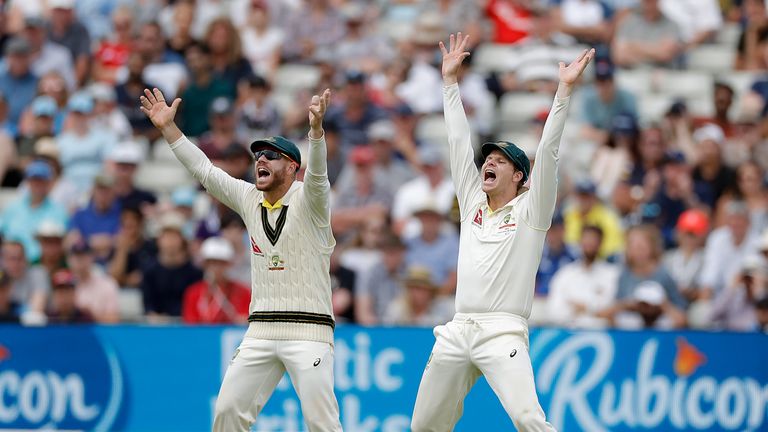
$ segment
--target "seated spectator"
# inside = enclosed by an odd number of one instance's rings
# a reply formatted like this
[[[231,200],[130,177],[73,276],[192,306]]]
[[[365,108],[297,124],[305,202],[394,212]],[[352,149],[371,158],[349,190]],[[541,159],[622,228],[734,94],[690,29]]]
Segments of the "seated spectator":
[[[387,237],[390,233],[387,219],[385,215],[379,215],[366,220],[353,236],[349,242],[343,242],[339,259],[342,265],[352,270],[359,275],[369,272],[372,268],[381,264],[382,253],[381,248]]]
[[[333,50],[334,46],[343,37],[344,27],[342,19],[329,0],[309,0],[305,6],[292,14],[284,28],[288,29],[283,47],[283,57],[286,61],[307,62],[318,52]]]
[[[247,25],[242,28],[240,32],[242,43],[243,54],[250,63],[251,67],[255,73],[272,79],[280,63],[280,56],[285,37],[284,31],[271,20],[271,8],[266,0],[255,0],[250,2]],[[276,134],[267,134],[264,136],[270,136]]]
[[[92,251],[89,245],[83,242],[75,242],[69,250],[68,259],[68,266],[76,282],[75,289],[75,301],[77,306],[93,317],[96,322],[103,323],[114,323],[120,320],[119,305],[119,286],[112,278],[95,265]]]
[[[95,83],[90,85],[88,89],[94,100],[94,113],[91,122],[96,128],[111,130],[119,141],[131,140],[133,133],[131,125],[127,117],[117,105],[117,97],[115,89],[112,85],[101,83]]]
[[[247,287],[251,287],[251,282],[250,239],[246,229],[245,224],[240,216],[235,213],[226,215],[221,222],[220,237],[227,239],[235,252],[229,266],[227,277],[234,281]]]
[[[664,16],[659,7],[659,0],[642,0],[638,8],[618,22],[611,48],[611,56],[617,65],[624,67],[648,66],[673,67],[684,47],[679,28],[675,23]]]
[[[93,250],[94,255],[100,265],[105,264],[114,247],[115,237],[118,233],[120,224],[121,205],[115,194],[115,178],[107,174],[100,174],[95,178],[91,198],[86,206],[75,212],[70,222],[71,237],[85,241]]]
[[[381,264],[373,266],[367,274],[358,272],[354,302],[356,323],[363,325],[375,325],[383,322],[389,306],[403,291],[401,277],[405,261],[406,247],[396,235],[390,234],[384,237],[381,247]]]
[[[613,118],[611,128],[606,141],[599,144],[591,159],[590,177],[596,183],[598,196],[605,201],[613,196],[616,189],[626,177],[631,167],[639,158],[639,132],[634,115],[620,114]],[[595,138],[603,139],[597,135],[601,135],[603,131],[594,128]],[[590,125],[584,128],[591,129]]]
[[[366,91],[366,83],[367,77],[361,72],[352,70],[345,73],[343,86],[339,92],[343,102],[330,107],[326,116],[327,121],[335,122],[340,134],[342,151],[346,153],[356,146],[368,144],[367,130],[374,122],[386,118],[386,113],[372,103]]]
[[[614,79],[614,65],[607,59],[602,59],[595,62],[595,80],[594,84],[586,86],[582,97],[580,114],[584,123],[581,133],[584,138],[599,144],[607,143],[610,132],[629,133],[637,134],[638,129],[637,122],[637,104],[635,95],[617,85]]]
[[[12,323],[19,324],[21,319],[20,304],[13,299],[11,293],[12,295],[11,278],[2,270],[0,270],[0,322],[5,324]]]
[[[763,0],[745,0],[741,2],[743,21],[742,29],[737,46],[737,54],[734,63],[734,69],[739,70],[756,71],[765,70],[768,65],[768,58],[764,55],[765,51],[765,45],[768,41],[768,11],[766,11],[766,5]]]
[[[136,52],[142,58],[142,80],[153,84],[160,88],[167,99],[172,100],[178,95],[180,87],[187,79],[187,73],[184,64],[184,57],[168,49],[162,27],[156,22],[147,22],[141,26],[137,39],[134,45]],[[132,59],[129,58],[128,66],[130,70]],[[138,69],[138,63],[134,66]]]
[[[188,324],[205,324],[246,323],[248,316],[251,291],[247,286],[232,280],[226,275],[234,257],[234,250],[229,242],[221,237],[211,237],[204,241],[201,248],[201,257],[203,261],[204,279],[187,287],[183,295],[182,316],[183,321]]]
[[[73,57],[69,50],[65,46],[53,42],[47,39],[46,30],[46,23],[44,19],[40,17],[27,17],[25,20],[25,26],[23,34],[25,39],[29,44],[30,50],[31,70],[36,76],[41,77],[49,72],[54,71],[58,72],[64,78],[68,89],[73,90],[77,87]]]
[[[66,234],[64,225],[52,220],[45,220],[39,226],[36,231],[36,240],[40,246],[41,253],[39,258],[31,263],[32,269],[41,268],[49,277],[56,271],[66,267],[66,259],[64,243],[64,238]]]
[[[113,164],[114,182],[113,190],[122,208],[132,207],[141,209],[144,213],[151,213],[151,209],[157,202],[157,198],[152,192],[136,187],[134,182],[136,172],[144,157],[143,152],[139,144],[133,141],[125,141],[118,144],[109,155],[108,160]]]
[[[395,192],[392,210],[393,228],[397,234],[404,238],[410,238],[418,235],[420,230],[419,222],[413,215],[416,209],[426,200],[432,200],[442,214],[447,215],[452,208],[456,198],[452,180],[446,175],[443,159],[439,149],[433,144],[422,144],[418,151],[419,168],[421,172],[419,176],[406,182]]]
[[[471,66],[473,57],[471,55],[464,60],[464,66],[459,70],[457,78],[462,96],[462,102],[472,130],[479,135],[481,140],[488,141],[492,140],[494,124],[493,120],[494,116],[495,102],[493,94],[489,90],[485,78],[480,74],[474,72]],[[533,91],[548,91],[551,87],[546,86],[552,82],[547,76],[542,77],[539,73],[533,73],[526,76],[525,85]],[[518,70],[518,74],[522,71]]]
[[[694,183],[693,188],[702,204],[714,209],[715,205],[724,193],[735,186],[736,175],[733,169],[724,164],[724,135],[721,129],[713,124],[708,124],[694,131],[693,138],[696,158],[693,163],[692,179]]]
[[[726,222],[723,211],[727,203],[734,201],[743,201],[749,207],[750,230],[756,234],[761,234],[768,226],[768,194],[765,187],[765,176],[761,167],[755,161],[747,161],[737,166],[735,174],[735,188],[728,187],[724,192],[717,204],[717,222],[720,227]],[[731,172],[730,168],[724,168],[729,173]]]
[[[547,232],[541,260],[536,276],[535,295],[545,297],[549,294],[551,281],[554,275],[564,266],[576,260],[579,254],[571,247],[564,242],[564,220],[561,212],[557,211],[553,217],[550,228]]]
[[[16,136],[16,127],[24,110],[36,96],[38,81],[38,77],[31,69],[31,46],[26,40],[19,37],[15,37],[4,44],[4,62],[6,66],[0,71],[0,93],[4,98],[7,105],[8,122],[12,127],[10,131],[12,135]]]
[[[167,45],[170,50],[175,53],[182,56],[188,47],[195,42],[195,36],[193,36],[193,24],[195,24],[196,6],[194,1],[190,0],[181,0],[168,5],[160,13],[160,21],[164,24],[168,22],[172,23],[167,27],[172,27],[171,33],[168,37]],[[162,14],[170,12],[171,16],[166,22],[167,16]]]
[[[186,288],[202,279],[202,272],[192,263],[187,242],[183,236],[181,230],[183,223],[179,215],[172,213],[166,213],[161,222],[161,228],[157,238],[157,261],[147,269],[143,276],[141,286],[145,311],[149,322],[158,323],[169,322],[172,318],[182,316],[182,309],[183,295]]]
[[[603,234],[599,256],[606,259],[621,252],[623,245],[623,234],[618,217],[615,212],[600,201],[596,194],[597,190],[595,184],[589,180],[583,180],[578,182],[575,188],[576,197],[576,203],[564,212],[565,242],[572,247],[578,247],[580,237],[584,225],[591,225],[599,227]]]
[[[198,221],[195,216],[194,207],[198,196],[198,192],[194,187],[188,186],[180,186],[172,192],[171,197],[172,211],[181,215],[184,221],[182,231],[184,238],[191,239],[195,237]]]
[[[631,186],[643,186],[643,197],[647,197],[652,196],[661,179],[661,173],[668,145],[661,129],[656,123],[645,128],[640,132],[640,136],[635,157],[633,157],[631,166],[626,180]]]
[[[116,141],[116,137],[111,131],[94,127],[90,122],[94,104],[92,96],[82,91],[71,96],[67,104],[69,110],[68,119],[69,128],[55,138],[60,152],[60,160],[63,170],[63,176],[77,186],[79,193],[86,193],[91,189],[95,177],[102,171],[104,161],[111,152]]]
[[[754,330],[768,333],[768,295],[767,295],[757,301],[755,305],[756,312],[757,318],[757,324],[754,329]]]
[[[11,239],[5,239],[2,245],[2,260],[4,273],[11,279],[11,298],[20,305],[23,313],[42,314],[50,291],[50,282],[47,272],[40,268],[31,268],[29,262],[26,258],[23,244]]]
[[[432,11],[418,17],[410,34],[408,40],[410,52],[405,53],[409,65],[404,79],[395,86],[395,96],[418,114],[439,113],[442,109],[442,83],[440,73],[440,65],[434,49],[437,43],[445,37],[445,33],[440,15]],[[391,71],[397,73],[397,69]]]
[[[327,155],[327,168],[329,181],[332,187],[336,187],[336,183],[346,163],[346,159],[345,154],[341,147],[341,138],[338,125],[335,121],[331,121],[326,119],[323,124],[325,135]]]
[[[614,319],[615,326],[622,329],[670,329],[683,328],[686,324],[686,318],[684,313],[669,301],[663,286],[659,282],[648,280],[639,283],[634,290],[631,298],[619,302],[614,308],[617,312]]]
[[[209,116],[214,114],[214,101],[221,97],[230,102],[227,108],[227,114],[233,110],[231,98],[235,96],[235,89],[232,82],[216,76],[211,68],[211,53],[209,47],[200,43],[189,45],[185,53],[186,62],[190,75],[190,81],[180,96],[184,101],[184,107],[180,112],[180,117],[182,129],[187,136],[198,137],[210,129]]]
[[[437,12],[441,19],[442,23],[442,27],[447,34],[461,32],[465,34],[477,35],[477,40],[469,42],[470,46],[474,46],[481,42],[485,32],[481,25],[482,11],[474,0],[438,0],[431,2],[422,2],[418,4],[419,8],[419,15],[429,12]]]
[[[87,77],[90,67],[91,41],[88,30],[77,18],[75,14],[75,1],[69,0],[51,3],[50,20],[48,28],[48,37],[52,42],[63,45],[70,51],[75,67],[75,77],[77,83],[83,83],[87,81]]]
[[[31,128],[27,131],[21,130],[17,140],[17,155],[19,158],[19,166],[24,167],[30,163],[35,153],[35,145],[41,138],[52,138],[57,132],[55,129],[54,119],[57,113],[58,109],[56,102],[51,96],[43,95],[35,98],[32,102],[30,109],[32,115]]]
[[[344,36],[336,43],[334,52],[337,64],[344,69],[354,69],[369,73],[375,73],[382,69],[383,65],[394,59],[394,53],[390,44],[375,31],[375,27],[366,14],[366,6],[362,3],[350,2],[339,9],[345,24]]]
[[[443,229],[447,214],[437,206],[434,201],[428,199],[423,202],[421,206],[415,209],[412,216],[419,220],[421,228],[420,235],[406,240],[407,250],[405,261],[411,265],[419,265],[429,270],[433,282],[438,288],[438,293],[442,295],[454,295],[456,287],[456,274],[458,257],[459,237],[455,231]]]
[[[271,86],[262,76],[254,75],[243,81],[238,88],[238,98],[241,102],[238,107],[236,113],[237,137],[240,142],[248,143],[260,137],[280,135],[282,131],[282,119],[271,93]],[[327,133],[327,125],[324,125]]]
[[[138,208],[129,206],[121,208],[119,229],[115,237],[114,250],[107,265],[108,272],[117,282],[122,287],[139,287],[142,281],[143,273],[154,264],[157,254],[157,248],[154,242],[144,237],[144,215]]]
[[[237,83],[254,73],[249,62],[243,55],[240,34],[228,17],[218,17],[209,23],[203,40],[210,50],[210,65],[214,78],[230,83]],[[233,98],[237,95],[233,87],[229,96]]]
[[[738,128],[732,117],[732,111],[735,94],[734,89],[727,83],[720,81],[716,81],[713,86],[713,103],[715,111],[713,117],[693,117],[693,127],[698,128],[707,124],[711,123],[721,128],[726,138],[735,138]]]
[[[577,261],[567,264],[560,268],[551,280],[547,304],[552,323],[557,325],[575,328],[595,328],[604,327],[607,323],[597,314],[612,304],[616,294],[619,271],[618,267],[598,257],[602,236],[602,231],[599,227],[587,225],[582,230],[580,242],[581,256]]]
[[[113,30],[109,33],[108,37],[101,40],[95,50],[93,57],[93,68],[92,75],[96,81],[112,84],[116,83],[119,71],[127,62],[131,52],[133,44],[133,36],[134,16],[130,7],[124,6],[119,6],[112,11],[111,16]]]
[[[715,297],[735,279],[745,257],[754,254],[759,244],[759,236],[750,229],[750,218],[748,205],[741,201],[733,201],[726,204],[723,213],[726,224],[712,231],[706,241],[703,270],[699,276],[699,282],[702,292],[702,297],[708,299]]]
[[[73,275],[69,270],[61,269],[52,274],[52,288],[51,297],[48,308],[46,308],[47,323],[54,324],[89,323],[94,320],[91,315],[86,311],[78,306],[76,291],[76,283]]]
[[[488,0],[485,7],[485,11],[488,18],[491,22],[494,30],[491,39],[492,43],[503,44],[515,44],[526,38],[532,30],[533,25],[532,20],[532,14],[529,8],[530,2],[523,0]]]
[[[666,18],[674,22],[679,28],[682,41],[685,45],[686,49],[694,48],[699,45],[711,41],[723,25],[723,18],[719,2],[715,0],[682,1],[678,0],[659,0],[659,7]]]
[[[339,257],[341,250],[337,248],[331,256],[330,263],[330,271],[333,313],[337,322],[355,322],[356,313],[355,310],[356,286],[356,273],[352,270],[342,265]]]
[[[59,159],[59,151],[56,142],[53,138],[43,138],[36,142],[34,148],[34,158],[48,163],[52,170],[51,189],[50,187],[49,198],[63,208],[68,214],[72,214],[82,202],[84,196],[80,194],[76,185],[62,176],[62,168]],[[22,187],[28,185],[24,184]]]
[[[764,295],[768,289],[768,284],[766,279],[768,272],[764,258],[760,256],[750,255],[743,260],[737,278],[714,299],[711,312],[711,320],[717,328],[735,331],[751,331],[758,326],[756,303],[760,296]]]
[[[454,314],[453,298],[440,297],[437,295],[439,288],[434,282],[428,269],[420,266],[411,266],[407,271],[403,279],[405,291],[391,302],[388,307],[383,322],[386,325],[414,326],[433,327],[451,320]]]
[[[36,231],[43,221],[50,220],[66,226],[68,221],[68,216],[65,208],[54,202],[50,196],[51,183],[53,172],[49,164],[42,161],[35,161],[27,166],[25,173],[28,190],[24,192],[16,199],[6,206],[0,215],[0,231],[5,239],[16,239],[22,243],[26,252],[28,261],[34,261],[40,257],[40,248],[34,238]]]
[[[557,28],[562,32],[575,38],[581,43],[590,45],[603,44],[607,44],[610,40],[613,31],[607,9],[601,1],[597,0],[560,0],[558,5],[553,7],[552,12],[554,16]]]
[[[198,145],[208,158],[215,162],[224,158],[224,153],[234,146],[244,147],[238,140],[238,136],[236,128],[236,121],[234,115],[234,104],[232,100],[222,96],[214,99],[209,107],[208,116],[210,129],[201,136],[199,140]]]
[[[708,235],[710,223],[708,215],[700,209],[688,209],[680,215],[675,226],[675,239],[677,247],[666,252],[663,258],[663,264],[676,284],[681,295],[690,303],[697,301],[701,296],[701,292],[698,279],[704,264],[704,251],[703,247]]]
[[[128,58],[126,66],[127,76],[124,81],[115,86],[116,98],[118,107],[128,120],[134,134],[143,136],[150,140],[158,139],[160,134],[147,117],[136,105],[135,101],[139,99],[143,94],[144,89],[153,88],[156,84],[147,82],[144,78],[144,71],[148,62],[138,53],[134,52]]]
[[[390,193],[393,197],[402,185],[416,176],[410,164],[418,165],[418,155],[414,141],[396,134],[396,125],[390,120],[379,120],[371,125],[367,132],[370,145],[374,151],[376,159],[376,175],[385,178],[387,183],[390,187]],[[398,158],[397,153],[403,156],[405,160]]]

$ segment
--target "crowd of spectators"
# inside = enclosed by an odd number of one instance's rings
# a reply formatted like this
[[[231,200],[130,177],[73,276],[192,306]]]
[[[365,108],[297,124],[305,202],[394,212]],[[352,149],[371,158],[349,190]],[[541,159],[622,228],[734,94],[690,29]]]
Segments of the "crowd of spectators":
[[[309,98],[326,87],[333,90],[332,104],[324,122],[332,196],[332,228],[338,244],[330,262],[334,312],[340,324],[433,326],[452,319],[459,238],[457,205],[447,163],[438,41],[459,30],[471,35],[471,53],[460,76],[462,99],[478,145],[486,140],[511,139],[533,159],[557,82],[557,62],[571,60],[585,45],[597,48],[597,57],[573,99],[560,153],[560,200],[542,255],[531,322],[535,325],[598,328],[699,328],[755,331],[768,328],[768,18],[764,0],[7,0],[0,2],[0,236],[0,320],[31,325],[79,322],[244,323],[249,310],[251,244],[241,218],[190,180],[138,106],[143,88],[159,87],[168,99],[183,98],[177,119],[184,133],[218,166],[234,177],[253,181],[253,163],[246,146],[257,137],[281,134],[305,147]]]

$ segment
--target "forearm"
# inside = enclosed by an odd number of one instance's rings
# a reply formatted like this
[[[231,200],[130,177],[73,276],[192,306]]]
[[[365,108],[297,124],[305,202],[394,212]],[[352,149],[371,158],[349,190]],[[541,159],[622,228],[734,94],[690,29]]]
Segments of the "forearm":
[[[309,193],[305,194],[306,199],[318,225],[327,226],[330,222],[330,183],[328,179],[327,168],[327,149],[322,128],[319,131],[311,130],[309,134],[309,145],[307,167],[304,179],[305,187]]]
[[[128,251],[122,248],[117,248],[114,256],[110,262],[109,267],[109,274],[121,285],[125,285],[125,278],[127,266]]]
[[[171,122],[170,124],[164,127],[159,129],[164,139],[170,144],[171,144],[179,140],[183,135],[180,129],[175,122]]]

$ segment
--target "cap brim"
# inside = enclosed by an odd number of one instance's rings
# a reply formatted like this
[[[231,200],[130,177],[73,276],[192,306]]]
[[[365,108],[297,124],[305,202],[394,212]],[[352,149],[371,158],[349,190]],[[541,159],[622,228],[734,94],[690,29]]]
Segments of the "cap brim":
[[[260,149],[269,148],[274,150],[280,153],[293,162],[298,164],[299,162],[290,157],[284,150],[277,146],[273,143],[269,141],[261,140],[253,141],[250,146],[250,150],[252,155],[256,153]]]

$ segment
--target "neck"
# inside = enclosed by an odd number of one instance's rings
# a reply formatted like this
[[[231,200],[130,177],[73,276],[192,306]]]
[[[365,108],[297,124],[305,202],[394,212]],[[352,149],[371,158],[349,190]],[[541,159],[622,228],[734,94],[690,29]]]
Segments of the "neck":
[[[82,281],[87,281],[90,279],[91,273],[90,268],[87,268],[82,271],[78,272],[73,272],[77,280]]]
[[[508,203],[517,196],[518,189],[515,185],[507,190],[501,193],[490,195],[492,194],[487,194],[487,201],[489,208],[494,212]]]
[[[30,198],[30,205],[33,207],[37,207],[42,204],[45,198],[44,196],[39,196],[31,195]]]
[[[422,240],[426,242],[427,243],[431,243],[437,240],[439,232],[424,232],[423,230],[422,235]]]
[[[273,205],[278,201],[283,198],[290,188],[294,182],[286,182],[277,188],[269,191],[264,191],[264,199],[268,202]]]
[[[170,267],[176,267],[181,265],[185,262],[186,258],[185,254],[181,252],[171,251],[173,252],[165,252],[160,254],[159,259],[161,263],[165,266]]]
[[[650,275],[654,271],[656,267],[656,263],[651,261],[647,261],[649,262],[637,263],[633,266],[633,271],[638,274],[643,275]]]
[[[594,256],[584,256],[583,260],[585,267],[591,267],[594,263],[596,261],[596,257]]]
[[[207,71],[203,71],[203,72],[198,73],[195,79],[195,84],[200,87],[207,86],[211,79],[210,75]]]

